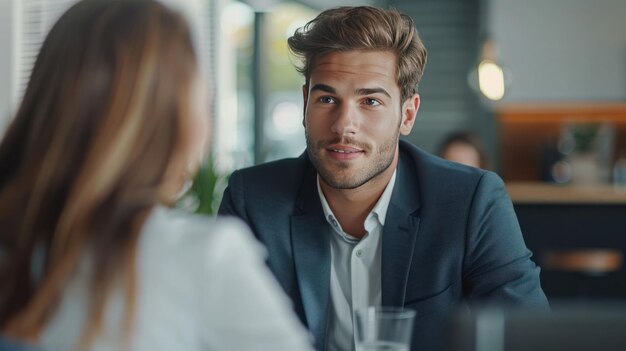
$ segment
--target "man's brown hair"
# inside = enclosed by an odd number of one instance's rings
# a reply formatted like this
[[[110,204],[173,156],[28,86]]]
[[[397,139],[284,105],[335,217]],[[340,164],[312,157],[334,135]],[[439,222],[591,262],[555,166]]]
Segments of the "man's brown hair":
[[[288,40],[290,51],[302,60],[302,66],[298,67],[298,71],[304,75],[308,85],[311,72],[315,64],[315,59],[321,55],[333,52],[358,50],[371,51],[389,51],[395,53],[397,61],[396,81],[401,90],[402,102],[417,92],[417,86],[423,74],[427,58],[427,52],[410,17],[393,9],[388,10],[366,6],[358,7],[339,7],[327,10],[321,13],[303,27],[298,29]]]

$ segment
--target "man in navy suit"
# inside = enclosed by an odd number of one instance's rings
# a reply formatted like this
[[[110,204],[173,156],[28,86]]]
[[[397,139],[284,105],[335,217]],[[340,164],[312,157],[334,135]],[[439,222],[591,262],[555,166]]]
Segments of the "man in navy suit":
[[[423,73],[427,54],[410,18],[396,11],[367,7],[343,7],[325,11],[288,39],[291,51],[302,59],[304,115],[307,149],[299,158],[281,160],[237,171],[231,175],[220,209],[221,214],[235,215],[247,222],[269,252],[268,264],[286,292],[293,299],[296,311],[314,336],[316,347],[321,350],[350,350],[354,348],[352,316],[355,309],[373,305],[403,306],[417,310],[412,349],[422,351],[439,350],[443,344],[442,326],[447,312],[465,302],[490,302],[524,307],[549,308],[540,286],[539,269],[530,259],[531,255],[524,243],[511,202],[499,177],[493,173],[444,161],[398,138],[411,132],[420,103],[417,85]]]

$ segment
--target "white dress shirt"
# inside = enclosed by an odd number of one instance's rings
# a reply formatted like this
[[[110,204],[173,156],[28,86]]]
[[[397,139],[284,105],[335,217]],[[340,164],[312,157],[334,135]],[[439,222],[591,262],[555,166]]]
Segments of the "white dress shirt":
[[[290,302],[263,261],[265,250],[253,237],[247,227],[238,220],[195,216],[159,207],[154,210],[142,229],[137,252],[137,270],[138,276],[135,324],[129,346],[124,348],[119,345],[121,320],[125,309],[122,287],[116,287],[106,306],[104,332],[91,347],[91,351],[131,350],[136,351],[171,351],[176,350],[195,351],[218,350],[222,351],[259,350],[312,350],[307,333],[291,309]],[[73,350],[88,317],[90,272],[84,264],[64,293],[61,304],[43,334],[41,345],[47,350]]]
[[[394,171],[390,181],[376,204],[366,218],[364,225],[366,232],[365,236],[360,240],[347,234],[336,219],[321,189],[318,176],[317,184],[318,192],[326,219],[331,226],[335,235],[331,235],[330,239],[331,259],[330,296],[331,301],[327,329],[327,350],[332,351],[339,351],[354,350],[353,312],[360,308],[381,305],[381,260],[382,232],[388,207],[395,183],[396,171]]]

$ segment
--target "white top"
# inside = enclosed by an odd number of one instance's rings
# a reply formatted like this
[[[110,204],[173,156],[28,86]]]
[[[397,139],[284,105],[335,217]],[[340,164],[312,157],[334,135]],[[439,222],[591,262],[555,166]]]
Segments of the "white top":
[[[327,336],[327,347],[329,351],[341,351],[354,350],[353,312],[359,308],[381,305],[381,239],[387,211],[395,183],[396,175],[395,170],[391,179],[378,201],[366,218],[364,225],[367,234],[360,240],[351,236],[344,231],[331,210],[318,182],[318,191],[325,217],[333,229],[334,234],[330,237],[331,259],[330,295],[331,301],[328,323]]]
[[[136,305],[136,324],[129,348],[119,346],[120,327],[123,316],[124,300],[122,290],[118,288],[110,298],[106,309],[105,332],[92,347],[92,351],[119,350],[148,351],[241,350],[311,350],[308,335],[291,309],[290,303],[263,262],[264,250],[242,223],[233,219],[218,219],[184,214],[178,211],[159,207],[151,214],[144,227],[139,243],[137,256],[138,270],[138,293]],[[42,347],[51,350],[73,350],[84,325],[87,306],[88,265],[84,265],[65,293],[61,305],[42,337]]]

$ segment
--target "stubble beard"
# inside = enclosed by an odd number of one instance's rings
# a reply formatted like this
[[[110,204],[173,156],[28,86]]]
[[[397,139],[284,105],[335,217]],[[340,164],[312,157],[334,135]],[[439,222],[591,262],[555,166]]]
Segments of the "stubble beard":
[[[372,152],[371,145],[360,143],[349,139],[341,138],[329,141],[320,140],[314,143],[305,128],[305,134],[308,154],[310,159],[323,181],[331,187],[337,189],[356,189],[377,177],[387,170],[393,162],[396,150],[399,140],[399,129],[396,129],[394,135],[381,145],[375,152],[373,159],[362,166],[361,169],[353,169],[351,174],[346,174],[352,167],[349,162],[333,162],[333,164],[340,168],[341,172],[334,172],[325,166],[325,161],[322,157],[323,150],[329,145],[340,143],[356,146],[370,153]]]

